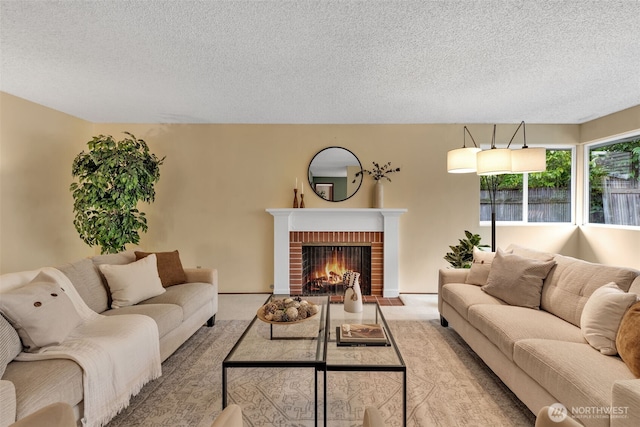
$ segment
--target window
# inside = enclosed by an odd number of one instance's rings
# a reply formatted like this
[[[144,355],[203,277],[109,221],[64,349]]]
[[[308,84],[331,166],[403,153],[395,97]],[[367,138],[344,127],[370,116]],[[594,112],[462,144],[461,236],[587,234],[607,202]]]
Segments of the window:
[[[573,149],[548,149],[546,153],[547,161],[547,168],[545,172],[525,174],[511,174],[488,176],[481,176],[480,221],[491,221],[491,188],[495,187],[495,208],[497,221],[535,223],[557,223],[572,222],[572,200],[571,196],[573,163]]]
[[[605,143],[588,146],[586,156],[589,182],[588,183],[588,223],[632,226],[640,226],[640,134],[635,136]]]

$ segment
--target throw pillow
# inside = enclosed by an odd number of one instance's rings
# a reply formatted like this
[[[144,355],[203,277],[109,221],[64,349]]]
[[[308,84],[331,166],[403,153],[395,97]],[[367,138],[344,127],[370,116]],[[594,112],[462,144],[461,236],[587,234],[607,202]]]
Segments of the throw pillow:
[[[134,305],[142,301],[161,294],[165,292],[158,274],[156,254],[152,254],[142,259],[129,264],[121,265],[117,265],[103,264],[98,267],[105,277],[112,297],[111,308],[119,308]]]
[[[62,343],[73,329],[80,325],[82,321],[71,300],[65,293],[64,289],[58,284],[54,278],[45,273],[41,272],[29,283],[21,287],[2,293],[0,300],[0,310],[17,331],[25,351],[34,353],[43,347]]]
[[[621,321],[616,338],[616,347],[621,358],[625,363],[629,369],[636,377],[640,378],[640,345],[638,344],[640,341],[640,302],[637,302],[628,309]]]
[[[473,261],[469,272],[466,279],[465,284],[486,285],[492,262],[496,252],[485,252],[474,246],[473,251]]]
[[[487,280],[487,284],[482,287],[483,291],[512,305],[521,306],[535,309],[539,309],[543,282],[556,261],[543,261],[523,257],[514,254],[510,254],[498,249],[492,263]]]
[[[554,259],[555,255],[550,253],[538,251],[538,250],[528,248],[515,244],[511,244],[506,248],[506,252],[515,254],[526,258],[539,260],[542,261],[548,261]]]
[[[187,278],[180,259],[178,250],[171,252],[154,252],[150,253],[146,252],[135,251],[136,261],[146,257],[151,254],[155,254],[157,258],[157,268],[163,286],[164,288],[178,284],[186,283]]]
[[[617,354],[616,343],[615,343],[618,330],[622,318],[629,307],[637,301],[637,295],[622,291],[613,281],[595,290],[586,302],[581,316],[580,325],[583,336],[591,346],[598,350],[603,354],[612,356]]]

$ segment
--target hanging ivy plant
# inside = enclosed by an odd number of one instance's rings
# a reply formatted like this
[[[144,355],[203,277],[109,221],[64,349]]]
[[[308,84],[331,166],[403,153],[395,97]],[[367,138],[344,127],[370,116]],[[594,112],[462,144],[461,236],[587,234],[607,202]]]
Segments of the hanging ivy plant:
[[[154,185],[160,178],[159,168],[165,158],[159,159],[149,151],[147,143],[128,132],[124,132],[128,137],[116,142],[111,135],[98,135],[87,143],[88,151],[83,151],[74,158],[71,175],[79,180],[70,185],[74,201],[74,225],[82,240],[91,246],[100,245],[102,253],[114,253],[124,250],[127,243],[138,244],[141,232],[146,232],[148,228],[145,214],[137,209],[138,201],[150,203],[156,199]]]

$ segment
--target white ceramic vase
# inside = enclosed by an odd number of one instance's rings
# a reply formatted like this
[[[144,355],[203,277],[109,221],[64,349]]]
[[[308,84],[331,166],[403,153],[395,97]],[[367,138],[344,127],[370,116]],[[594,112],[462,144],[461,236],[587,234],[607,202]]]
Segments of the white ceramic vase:
[[[344,311],[352,313],[359,313],[363,311],[363,306],[361,290],[359,284],[359,279],[360,273],[353,272],[345,273],[345,278],[344,282],[347,287],[344,296]]]

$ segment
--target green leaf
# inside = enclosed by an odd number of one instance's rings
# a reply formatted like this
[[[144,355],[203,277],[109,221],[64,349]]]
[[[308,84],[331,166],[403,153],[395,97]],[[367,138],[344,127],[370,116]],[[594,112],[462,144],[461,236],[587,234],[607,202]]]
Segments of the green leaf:
[[[72,164],[72,176],[78,179],[69,186],[73,197],[74,225],[82,240],[91,246],[100,245],[102,253],[113,253],[124,249],[125,244],[139,242],[139,231],[147,231],[145,214],[135,209],[139,201],[154,201],[155,193],[154,185],[160,178],[159,168],[165,158],[159,159],[151,153],[145,141],[138,139],[131,133],[125,132],[128,137],[116,142],[112,136],[99,135],[92,138],[87,144],[89,152],[83,151],[77,155]]]
[[[466,230],[464,232],[466,239],[458,239],[459,244],[456,246],[448,246],[452,251],[445,254],[444,259],[450,263],[453,268],[470,268],[473,261],[473,250],[474,246],[479,247],[488,247],[488,245],[480,245],[481,238],[479,234],[474,234]]]

